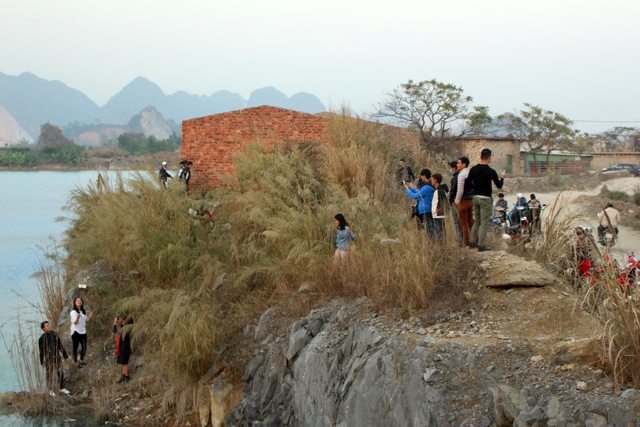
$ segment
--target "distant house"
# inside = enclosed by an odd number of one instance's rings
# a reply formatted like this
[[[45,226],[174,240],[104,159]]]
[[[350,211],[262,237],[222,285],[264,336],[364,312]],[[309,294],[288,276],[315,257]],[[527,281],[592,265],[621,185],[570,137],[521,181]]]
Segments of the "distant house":
[[[456,138],[449,143],[446,150],[451,159],[456,159],[462,156],[468,157],[473,165],[479,162],[481,151],[485,148],[489,148],[492,152],[491,167],[499,172],[506,169],[509,174],[520,175],[524,174],[523,164],[521,160],[520,145],[520,141],[511,137],[496,137],[470,136]]]
[[[211,188],[221,183],[220,176],[235,173],[232,157],[233,153],[242,149],[249,142],[259,139],[261,143],[270,146],[279,141],[286,141],[294,144],[309,143],[325,143],[328,139],[328,119],[319,116],[271,106],[261,106],[182,121],[182,158],[193,161],[192,176],[189,186],[193,189]]]

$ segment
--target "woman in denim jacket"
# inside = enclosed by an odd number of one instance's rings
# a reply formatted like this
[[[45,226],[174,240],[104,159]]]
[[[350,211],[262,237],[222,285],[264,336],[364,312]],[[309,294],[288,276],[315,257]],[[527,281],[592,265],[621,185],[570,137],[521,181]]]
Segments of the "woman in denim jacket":
[[[339,262],[346,262],[348,258],[348,248],[350,244],[351,240],[355,240],[356,236],[350,229],[348,224],[343,214],[339,213],[334,216],[334,220],[337,227],[336,247],[335,256],[335,260]]]

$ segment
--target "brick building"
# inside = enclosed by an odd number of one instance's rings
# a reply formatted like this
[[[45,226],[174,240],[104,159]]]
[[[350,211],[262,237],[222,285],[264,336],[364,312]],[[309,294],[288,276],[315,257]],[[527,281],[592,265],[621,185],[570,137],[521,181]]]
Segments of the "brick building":
[[[280,141],[286,141],[294,144],[307,143],[325,143],[328,139],[328,120],[322,117],[305,113],[269,106],[261,106],[182,121],[182,158],[193,161],[191,189],[199,189],[210,188],[221,183],[220,176],[233,174],[235,171],[231,154],[242,149],[247,143],[258,140],[269,147]]]

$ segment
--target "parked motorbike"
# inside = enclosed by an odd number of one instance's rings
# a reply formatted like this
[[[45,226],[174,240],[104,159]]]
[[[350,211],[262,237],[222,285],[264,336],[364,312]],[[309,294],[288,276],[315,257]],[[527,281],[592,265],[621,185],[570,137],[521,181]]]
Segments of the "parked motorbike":
[[[505,211],[504,207],[495,207],[493,216],[489,225],[488,230],[498,233],[504,233],[508,225],[506,218]]]

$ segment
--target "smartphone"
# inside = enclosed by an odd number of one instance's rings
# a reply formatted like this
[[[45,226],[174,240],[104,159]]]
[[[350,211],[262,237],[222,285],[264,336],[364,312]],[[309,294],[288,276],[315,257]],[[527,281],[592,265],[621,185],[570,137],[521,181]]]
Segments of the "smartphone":
[[[502,174],[506,174],[506,169],[502,171]]]

